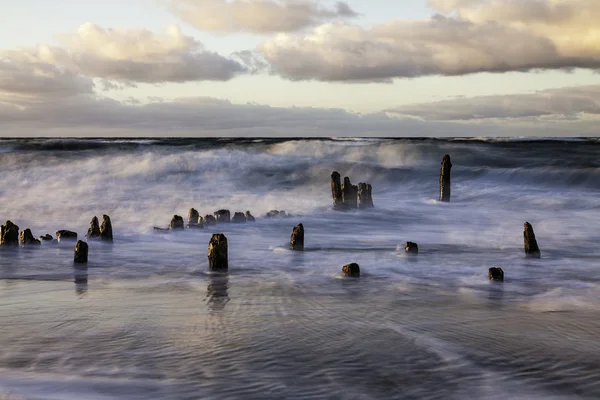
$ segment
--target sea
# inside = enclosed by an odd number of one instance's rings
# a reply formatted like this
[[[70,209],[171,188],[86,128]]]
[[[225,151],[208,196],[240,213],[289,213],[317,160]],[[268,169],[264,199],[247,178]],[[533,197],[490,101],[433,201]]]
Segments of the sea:
[[[600,139],[452,138],[252,138],[78,139],[0,139],[0,222],[9,220],[38,237],[65,229],[75,231],[83,241],[93,216],[110,215],[114,233],[114,243],[89,241],[89,261],[86,268],[73,265],[73,242],[45,242],[40,246],[0,248],[0,399],[512,399],[600,399]],[[253,213],[257,222],[172,231],[154,231],[154,226],[166,228],[174,215],[186,216],[192,206],[205,216],[221,209]],[[330,183],[333,170],[353,181],[371,183],[374,208],[334,212]],[[206,248],[213,233],[225,233],[229,243],[229,271],[209,272]],[[439,202],[439,177],[442,157],[447,153],[452,157],[451,202]],[[525,258],[522,225],[532,223],[541,252],[541,259]],[[301,222],[305,231],[305,251],[289,250],[290,232]],[[360,278],[343,277],[342,266],[358,262]],[[503,268],[505,282],[489,282],[488,268]],[[409,241],[419,244],[419,256],[406,256],[404,246]],[[286,217],[265,218],[269,210],[285,210]]]

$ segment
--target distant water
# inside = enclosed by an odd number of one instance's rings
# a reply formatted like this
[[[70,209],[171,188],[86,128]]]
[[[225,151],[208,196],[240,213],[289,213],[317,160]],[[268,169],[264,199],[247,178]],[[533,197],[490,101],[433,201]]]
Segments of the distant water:
[[[0,219],[31,229],[36,236],[66,228],[84,235],[93,216],[111,215],[115,236],[114,245],[91,242],[88,271],[73,270],[73,244],[14,249],[0,248],[0,399],[169,399],[600,399],[600,140],[443,139],[5,139],[0,141]],[[174,213],[187,217],[190,206],[205,214],[223,208],[254,213],[258,222],[170,234],[153,232],[152,226],[167,226]],[[340,213],[331,210],[330,173],[335,170],[357,182],[372,183],[375,209]],[[209,274],[206,252],[211,233],[222,232],[229,238],[229,274]],[[452,156],[452,203],[438,203],[440,162],[446,152]],[[540,260],[524,259],[522,230],[524,221],[532,223],[543,255]],[[291,229],[302,221],[306,232],[305,253],[287,251]],[[486,271],[495,265],[505,269],[505,284],[489,284]],[[359,262],[362,274],[360,279],[343,279],[341,265]],[[406,240],[419,243],[420,255],[415,259],[405,257],[402,250]],[[291,218],[267,219],[262,216],[272,208],[293,213]],[[88,282],[74,284],[75,274]]]

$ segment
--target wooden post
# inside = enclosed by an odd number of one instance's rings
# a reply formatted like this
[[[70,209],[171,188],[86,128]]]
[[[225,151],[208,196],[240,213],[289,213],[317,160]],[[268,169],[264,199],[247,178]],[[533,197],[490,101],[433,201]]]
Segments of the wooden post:
[[[418,245],[415,243],[411,242],[407,242],[405,248],[405,253],[407,254],[414,255],[418,255]]]
[[[183,217],[182,217],[178,215],[174,215],[170,223],[170,230],[184,230],[184,222]]]
[[[246,223],[247,221],[245,214],[242,212],[235,212],[233,217],[231,220],[232,223]]]
[[[359,277],[360,275],[360,268],[358,264],[354,263],[343,266],[342,271],[342,272],[345,276],[354,277]]]
[[[447,153],[443,158],[441,165],[442,165],[440,173],[440,201],[445,202],[450,202],[451,194],[451,171],[452,165],[450,157]]]
[[[65,241],[71,241],[73,242],[77,241],[78,236],[76,232],[74,232],[67,230],[61,230],[56,232],[56,238],[58,243]]]
[[[209,214],[207,214],[204,218],[204,225],[207,226],[216,225],[216,220],[214,216]]]
[[[290,241],[290,249],[299,251],[303,251],[304,249],[304,231],[303,224],[298,224],[293,230]]]
[[[208,250],[209,270],[228,270],[228,244],[227,239],[224,234],[213,234],[209,243]]]
[[[372,185],[365,183],[358,183],[358,207],[361,209],[370,208],[374,208],[372,197]]]
[[[86,235],[88,239],[96,239],[100,237],[100,227],[98,219],[95,215],[91,220],[90,225],[87,235]]]
[[[41,236],[40,235],[39,240],[42,242],[52,242],[53,240],[53,239],[52,235],[48,234],[45,235]]]
[[[79,264],[87,264],[88,260],[88,245],[87,243],[80,240],[76,243],[76,245],[74,251],[74,263]]]
[[[541,258],[541,253],[537,243],[533,228],[530,223],[526,222],[524,225],[524,248],[526,257],[533,258]]]
[[[491,267],[493,268],[489,268],[488,275],[490,281],[495,281],[500,282],[504,281],[504,272],[502,268],[496,267]]]
[[[336,171],[334,171],[331,176],[331,186],[333,201],[333,206],[334,210],[341,210],[345,209],[344,204],[340,174]]]
[[[342,186],[343,202],[346,209],[354,209],[358,208],[358,188],[356,185],[352,185],[349,177],[345,177],[344,182]]]
[[[100,229],[100,236],[102,240],[112,242],[113,240],[113,236],[112,225],[110,217],[107,215],[103,215],[102,223]]]
[[[25,229],[20,235],[20,242],[22,246],[37,245],[41,245],[41,241],[35,238],[32,233],[30,229]]]
[[[215,220],[216,218],[217,223],[229,223],[231,219],[231,215],[229,210],[223,209],[215,212],[214,214]]]
[[[0,226],[0,245],[7,246],[18,246],[19,242],[19,227],[10,221],[6,221],[4,225]]]
[[[201,224],[201,220],[203,222],[198,211],[196,209],[192,208],[191,208],[188,213],[188,228],[196,229],[197,228],[202,228],[204,224]]]

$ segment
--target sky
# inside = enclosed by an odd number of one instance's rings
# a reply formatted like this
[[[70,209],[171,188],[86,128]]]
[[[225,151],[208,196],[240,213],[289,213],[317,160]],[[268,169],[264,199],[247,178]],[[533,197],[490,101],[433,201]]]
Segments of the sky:
[[[245,0],[64,0],[59,3],[45,0],[0,1],[0,136],[476,136],[599,136],[600,105],[600,0]]]

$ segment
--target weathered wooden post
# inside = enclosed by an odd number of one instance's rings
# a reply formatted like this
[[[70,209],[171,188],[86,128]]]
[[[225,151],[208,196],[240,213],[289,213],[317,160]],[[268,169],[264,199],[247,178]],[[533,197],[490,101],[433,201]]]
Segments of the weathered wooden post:
[[[333,201],[333,210],[345,210],[342,190],[341,178],[340,174],[336,171],[334,171],[331,176],[331,186]]]
[[[528,221],[524,225],[524,248],[526,256],[530,258],[541,258],[541,253],[537,243],[536,239],[532,225]]]
[[[214,213],[215,220],[219,223],[229,223],[231,219],[231,215],[229,210],[223,209],[222,209],[215,212]]]
[[[349,177],[345,177],[344,182],[342,186],[343,200],[345,208],[350,209],[354,209],[358,208],[358,188],[356,185],[352,185]]]
[[[91,220],[87,235],[85,236],[89,239],[95,239],[100,238],[100,227],[98,219],[95,215]]]
[[[178,215],[174,215],[170,223],[170,230],[184,230],[184,218]]]
[[[188,213],[188,228],[194,229],[203,228],[203,220],[199,213],[196,209],[192,208],[191,208]]]
[[[369,208],[373,208],[374,206],[372,198],[372,185],[365,183],[358,183],[358,207],[361,209]]]
[[[360,269],[359,265],[355,263],[353,263],[343,266],[342,271],[343,275],[351,277],[359,277],[360,275]]]
[[[87,243],[80,240],[76,243],[76,245],[74,249],[74,263],[79,264],[87,264],[88,260],[88,245]]]
[[[451,171],[452,165],[450,157],[447,153],[443,158],[441,165],[442,165],[440,173],[440,201],[445,202],[450,202],[451,194]]]
[[[293,230],[291,235],[290,242],[290,249],[299,251],[303,251],[304,249],[304,231],[303,224],[298,224]]]
[[[489,268],[488,275],[489,280],[491,281],[495,281],[500,282],[504,281],[504,272],[502,268],[496,267],[491,267],[493,268]]]
[[[242,212],[235,212],[233,217],[231,220],[232,223],[246,223],[247,221],[245,214]]]
[[[216,225],[216,220],[214,216],[209,214],[207,214],[204,218],[204,222],[205,226],[209,226]]]
[[[228,270],[228,244],[227,239],[224,234],[213,234],[209,243],[208,250],[209,270]]]
[[[418,244],[413,242],[407,242],[405,248],[405,253],[411,255],[418,255]]]
[[[100,236],[102,240],[112,242],[113,240],[113,236],[112,225],[110,217],[107,215],[103,215],[102,222],[100,229]]]
[[[54,240],[52,236],[53,235],[47,234],[46,235],[40,236],[39,239],[42,242],[52,242]]]
[[[25,229],[20,235],[20,242],[22,246],[37,245],[41,245],[41,241],[35,238],[32,233],[30,229]]]
[[[4,225],[0,226],[0,245],[5,246],[18,246],[19,242],[19,227],[8,220]]]
[[[69,242],[69,241],[73,242],[77,241],[78,235],[77,233],[72,231],[66,230],[61,230],[56,232],[56,238],[58,243],[65,242]]]
[[[280,215],[280,211],[278,210],[271,210],[265,214],[265,218],[270,218],[268,219],[279,217]]]

